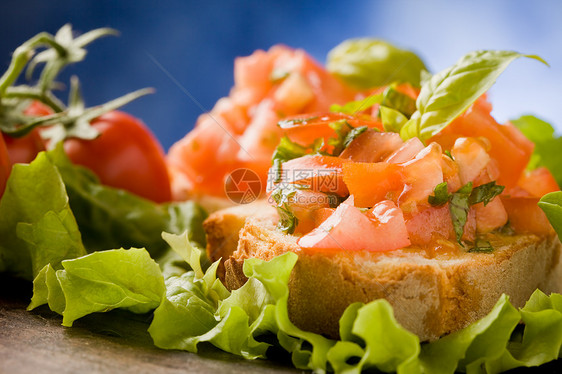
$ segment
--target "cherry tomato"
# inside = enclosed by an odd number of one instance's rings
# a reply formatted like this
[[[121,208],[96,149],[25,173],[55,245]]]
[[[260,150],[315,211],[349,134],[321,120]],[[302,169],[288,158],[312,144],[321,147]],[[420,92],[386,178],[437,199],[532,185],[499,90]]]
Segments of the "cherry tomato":
[[[0,137],[0,197],[2,196],[5,188],[8,177],[10,173],[12,164],[10,160],[7,148],[4,141],[2,137]]]
[[[95,173],[103,184],[127,190],[140,196],[159,203],[171,200],[170,182],[165,162],[163,149],[149,129],[142,122],[127,114],[116,110],[103,115],[92,121],[92,126],[100,132],[100,136],[92,140],[86,140],[73,138],[65,140],[64,149],[73,163],[87,167]]]
[[[34,129],[28,134],[22,137],[13,137],[6,134],[2,134],[8,152],[12,163],[29,163],[34,160],[38,153],[45,150],[45,146],[38,129]],[[32,116],[45,116],[53,113],[50,108],[38,101],[33,101],[30,105],[24,112],[24,114]]]

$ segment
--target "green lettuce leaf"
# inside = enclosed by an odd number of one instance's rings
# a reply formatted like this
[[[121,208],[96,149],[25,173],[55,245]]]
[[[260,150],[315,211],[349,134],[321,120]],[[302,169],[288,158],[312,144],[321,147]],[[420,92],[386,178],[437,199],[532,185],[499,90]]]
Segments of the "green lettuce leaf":
[[[49,158],[57,167],[62,177],[68,193],[69,201],[81,231],[84,243],[88,251],[112,249],[123,247],[144,247],[155,257],[163,254],[168,247],[161,237],[161,233],[165,231],[179,234],[189,228],[191,235],[196,235],[193,239],[204,245],[204,232],[200,223],[207,217],[203,209],[193,202],[188,202],[165,204],[158,204],[122,190],[102,185],[94,174],[88,169],[72,164],[64,152],[63,148],[60,146],[47,154]]]
[[[46,303],[53,310],[63,315],[63,326],[71,326],[75,320],[91,313],[108,311],[117,308],[129,310],[135,313],[147,313],[160,305],[165,293],[165,287],[164,280],[159,267],[150,257],[146,249],[133,249],[127,250],[123,249],[98,252],[75,259],[62,261],[63,269],[55,271],[51,265],[46,265],[34,280],[34,295],[28,309],[33,309]]]
[[[562,186],[562,154],[559,149],[562,149],[562,137],[557,136],[553,127],[548,123],[534,116],[528,115],[524,115],[517,119],[510,120],[518,129],[522,131],[525,136],[535,144],[535,149],[528,166],[529,169],[534,169],[543,166],[550,170],[557,182],[559,186]]]
[[[329,52],[326,66],[329,71],[351,85],[364,89],[383,86],[393,82],[408,82],[415,86],[420,86],[421,72],[427,70],[422,60],[414,52],[398,48],[385,41],[365,38],[347,40],[337,46]]]
[[[479,97],[491,87],[502,72],[506,69],[508,65],[516,59],[522,57],[530,58],[547,63],[538,56],[521,54],[513,51],[493,51],[474,51],[464,56],[452,66],[434,75],[422,85],[421,90],[416,102],[417,110],[402,128],[401,135],[404,140],[417,136],[424,141],[440,131],[461,114]]]
[[[18,164],[14,165],[4,194],[0,203],[0,272],[8,272],[16,276],[31,280],[36,276],[39,270],[49,263],[58,268],[61,260],[70,257],[75,257],[86,253],[80,241],[80,233],[70,209],[65,187],[57,168],[50,160],[45,153],[41,153],[30,165]]]

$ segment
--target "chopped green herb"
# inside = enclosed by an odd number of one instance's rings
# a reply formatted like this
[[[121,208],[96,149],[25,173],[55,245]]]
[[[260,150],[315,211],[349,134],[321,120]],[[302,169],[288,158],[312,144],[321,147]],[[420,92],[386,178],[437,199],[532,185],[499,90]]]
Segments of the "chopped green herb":
[[[298,190],[307,189],[310,187],[294,184],[287,184],[282,187],[278,187],[272,192],[271,197],[275,203],[279,216],[278,228],[285,233],[289,234],[293,234],[298,223],[298,219],[294,214],[290,205],[291,198],[295,195]]]
[[[486,240],[481,239],[477,239],[473,245],[468,251],[470,253],[491,253],[495,250],[494,249],[490,242]]]
[[[504,186],[498,185],[493,181],[488,183],[475,187],[470,195],[469,204],[472,205],[479,203],[484,203],[485,206],[496,196],[501,194],[505,188]]]
[[[445,155],[446,155],[452,160],[454,161],[454,159],[450,151],[448,150],[446,150],[444,151]]]
[[[433,206],[438,206],[446,204],[449,200],[450,197],[447,188],[447,182],[443,182],[439,184],[434,188],[434,195],[430,195],[428,198],[428,202]]]
[[[468,214],[469,208],[469,201],[472,190],[472,182],[469,182],[458,190],[458,191],[452,194],[449,203],[449,208],[454,229],[457,240],[462,247],[463,245],[461,240],[464,233],[464,227],[467,221]]]
[[[368,128],[367,126],[362,126],[354,128],[352,130],[348,132],[344,139],[343,144],[344,149],[348,147],[353,140],[365,132]]]
[[[438,184],[434,189],[434,194],[428,197],[428,202],[433,206],[440,206],[449,202],[449,208],[453,225],[457,240],[463,247],[461,240],[464,233],[464,229],[467,219],[470,206],[480,203],[487,205],[490,201],[504,190],[504,186],[497,185],[495,181],[492,182],[472,188],[472,182],[468,183],[452,194],[448,194],[448,186],[446,182]]]

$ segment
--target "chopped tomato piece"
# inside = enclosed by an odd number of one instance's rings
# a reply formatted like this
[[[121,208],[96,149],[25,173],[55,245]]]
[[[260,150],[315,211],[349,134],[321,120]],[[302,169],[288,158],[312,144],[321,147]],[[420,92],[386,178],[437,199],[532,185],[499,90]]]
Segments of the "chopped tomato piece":
[[[282,128],[287,136],[294,142],[304,145],[312,144],[317,138],[323,138],[327,144],[328,139],[336,137],[337,135],[334,129],[329,124],[344,120],[348,122],[352,127],[367,126],[371,128],[375,128],[382,129],[382,124],[369,116],[357,117],[341,113],[313,113],[299,116],[292,116],[284,119],[282,123]]]
[[[539,208],[538,204],[539,198],[512,198],[502,197],[502,202],[509,218],[509,222],[512,228],[518,233],[531,233],[539,235],[547,235],[552,233],[553,229],[548,220],[545,213]]]
[[[282,164],[282,183],[291,183],[300,184],[308,186],[314,191],[336,194],[340,196],[348,196],[348,190],[343,180],[342,167],[350,161],[336,157],[315,155],[307,155],[302,157],[288,161]]]
[[[476,218],[476,228],[479,233],[486,233],[504,226],[508,220],[508,215],[500,198],[496,197],[485,206],[481,203],[474,205],[473,209],[475,210]]]
[[[380,231],[377,237],[377,242],[375,247],[382,251],[385,250],[393,250],[409,246],[411,244],[408,237],[408,233],[402,210],[396,206],[395,202],[388,200],[384,200],[374,205],[366,214],[367,216]]]
[[[486,137],[490,143],[489,153],[492,159],[496,160],[501,173],[497,180],[498,184],[508,187],[514,186],[528,163],[534,148],[534,144],[522,135],[519,130],[509,123],[502,125],[496,122],[490,113],[491,107],[483,95],[466,112],[457,118],[429,141],[435,141],[442,145],[444,149],[451,149],[457,138],[462,137]]]
[[[201,123],[185,137],[171,147],[168,154],[168,164],[174,170],[183,174],[182,178],[175,177],[173,182],[180,182],[187,188],[192,188],[191,192],[198,193],[206,193],[218,196],[224,195],[224,181],[228,173],[236,169],[233,155],[237,154],[240,148],[236,140],[209,116],[204,116]],[[178,185],[174,191],[176,196],[181,195],[186,191],[178,191]],[[215,159],[213,168],[209,166],[209,160]]]
[[[401,212],[393,203],[383,202],[380,206],[374,207],[367,216],[350,203],[343,203],[335,210],[333,214],[318,227],[306,235],[300,238],[298,242],[299,246],[304,249],[324,251],[337,251],[341,250],[350,251],[366,250],[371,251],[390,251],[410,245]]]
[[[441,165],[443,173],[443,180],[447,183],[448,191],[449,193],[453,193],[459,190],[462,186],[462,184],[459,173],[459,168],[458,164],[454,161],[447,155],[443,154],[441,158]]]
[[[410,241],[415,245],[424,246],[433,243],[439,239],[457,240],[456,239],[448,204],[442,206],[425,208],[419,212],[411,215],[406,218],[406,225],[409,235]],[[472,208],[468,214],[467,221],[465,225],[463,239],[470,241],[474,240],[476,231],[476,218],[474,210]]]
[[[307,233],[317,226],[315,219],[315,211],[321,209],[330,208],[330,199],[335,200],[335,196],[329,196],[323,193],[309,190],[298,190],[289,200],[289,204],[295,216],[298,220],[298,224],[296,228],[296,233]]]
[[[380,162],[399,149],[404,144],[399,134],[390,132],[381,132],[371,129],[369,129],[353,140],[349,145],[340,155],[340,157],[349,159],[355,162],[367,162],[371,163],[376,162]]]
[[[403,189],[403,176],[399,165],[382,162],[376,163],[347,163],[343,165],[343,180],[350,192],[355,198],[356,205],[360,207],[371,207],[383,200],[397,200]]]
[[[406,205],[413,203],[418,204],[427,204],[427,197],[433,193],[435,186],[443,182],[442,161],[442,154],[441,147],[436,143],[432,143],[417,154],[414,159],[402,164],[402,168],[404,177],[404,193],[399,197],[399,201],[402,208],[407,210]]]
[[[391,163],[403,163],[412,160],[417,154],[423,150],[424,146],[420,139],[416,137],[410,139],[406,142],[398,149],[390,155],[389,155],[385,161]]]
[[[456,140],[451,152],[451,153],[459,168],[459,174],[462,185],[472,182],[474,183],[485,171],[491,159],[488,153],[489,144],[485,138],[467,138],[461,137]]]
[[[524,197],[539,197],[539,198],[548,193],[560,190],[556,181],[548,169],[544,167],[542,167],[529,171],[528,170],[523,173],[517,184],[516,191],[510,191],[506,193],[516,198],[517,196]]]
[[[314,223],[314,227],[317,227],[322,223],[330,216],[332,215],[335,210],[335,208],[321,208],[313,211],[312,214]]]

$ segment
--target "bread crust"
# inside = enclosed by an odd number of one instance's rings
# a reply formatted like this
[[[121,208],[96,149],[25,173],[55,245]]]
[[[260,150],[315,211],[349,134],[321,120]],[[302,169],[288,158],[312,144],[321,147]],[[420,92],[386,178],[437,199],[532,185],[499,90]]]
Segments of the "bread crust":
[[[222,259],[227,260],[233,253],[237,249],[240,231],[249,217],[255,217],[256,222],[264,222],[271,225],[276,223],[278,219],[276,209],[269,204],[266,200],[258,200],[248,204],[234,206],[211,213],[208,218],[204,221],[203,225],[207,238],[207,245],[206,249],[208,258],[213,262]],[[224,281],[224,260],[219,266],[217,273],[220,278]]]
[[[502,293],[509,295],[513,306],[522,307],[537,287],[546,293],[560,292],[562,288],[561,244],[556,236],[541,237],[534,235],[494,235],[489,238],[495,249],[493,253],[467,253],[445,254],[429,257],[426,252],[417,248],[412,248],[382,253],[365,251],[351,252],[318,253],[302,250],[297,244],[297,237],[280,233],[271,223],[246,218],[245,223],[239,234],[238,246],[225,263],[224,282],[229,289],[239,288],[246,280],[241,268],[245,258],[255,257],[267,260],[289,251],[296,253],[299,257],[290,278],[289,317],[298,327],[334,338],[338,337],[338,322],[345,308],[353,302],[367,303],[378,298],[386,298],[393,307],[396,319],[406,328],[420,337],[421,341],[434,340],[445,334],[458,330],[483,317],[492,309]]]

